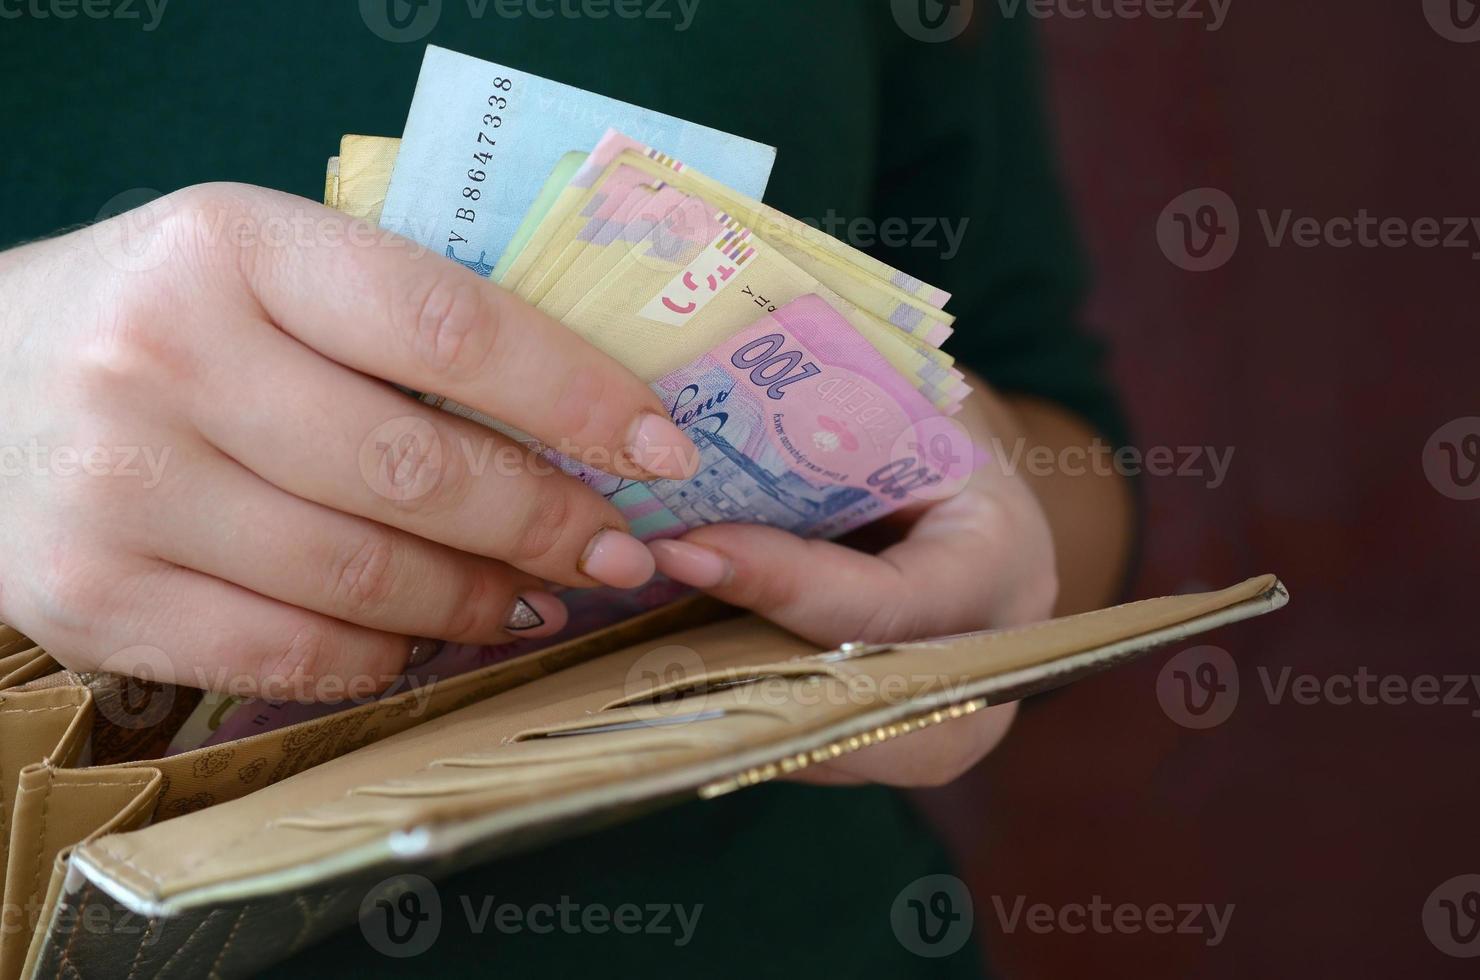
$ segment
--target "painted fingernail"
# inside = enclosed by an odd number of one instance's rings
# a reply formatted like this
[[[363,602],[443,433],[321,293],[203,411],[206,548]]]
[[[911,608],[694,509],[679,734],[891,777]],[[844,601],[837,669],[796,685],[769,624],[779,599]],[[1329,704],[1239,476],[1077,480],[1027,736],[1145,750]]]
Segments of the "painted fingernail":
[[[715,588],[727,582],[732,568],[726,558],[711,549],[681,541],[663,540],[654,542],[649,546],[655,557],[658,571],[679,582],[698,588]]]
[[[518,596],[506,617],[505,628],[523,638],[540,638],[557,634],[565,625],[569,616],[561,599],[548,593],[533,592]]]
[[[652,554],[642,542],[628,534],[614,529],[603,529],[592,539],[579,566],[583,573],[607,585],[619,588],[635,588],[646,583],[655,572],[655,562]]]
[[[693,476],[699,468],[699,453],[693,442],[669,419],[656,414],[648,413],[642,416],[636,426],[630,447],[635,462],[649,473],[661,478],[677,480],[686,480]]]
[[[426,638],[416,638],[411,641],[411,647],[406,666],[410,668],[422,666],[433,658],[442,649],[442,641]]]

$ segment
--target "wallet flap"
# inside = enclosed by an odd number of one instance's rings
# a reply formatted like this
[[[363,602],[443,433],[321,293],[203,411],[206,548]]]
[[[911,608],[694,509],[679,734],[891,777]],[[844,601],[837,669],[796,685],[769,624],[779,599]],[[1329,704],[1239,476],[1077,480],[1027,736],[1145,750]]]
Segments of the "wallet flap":
[[[314,886],[379,865],[450,854],[473,860],[605,811],[695,793],[710,797],[997,703],[1069,682],[1185,636],[1280,607],[1287,593],[1268,575],[1218,593],[1150,600],[1028,627],[884,647],[822,651],[756,618],[727,621],[640,644],[508,690],[232,802],[137,832],[100,838],[78,848],[73,861],[88,879],[131,910],[158,915]],[[754,684],[730,685],[651,706],[647,719],[608,705],[650,689],[653,657],[690,662],[702,674],[748,668]],[[525,752],[533,743],[545,754],[522,761],[511,754],[498,775],[476,772],[461,780],[446,771],[471,758],[496,768],[499,754]],[[623,766],[568,765],[620,738]],[[811,660],[837,668],[835,673],[756,669]]]
[[[97,771],[60,768],[47,762],[25,767],[20,775],[12,819],[14,845],[9,852],[4,888],[5,927],[0,936],[0,979],[9,980],[19,975],[30,945],[32,933],[47,908],[55,861],[62,850],[95,835],[136,828],[148,822],[161,780],[157,770],[146,768],[116,771],[104,776]]]

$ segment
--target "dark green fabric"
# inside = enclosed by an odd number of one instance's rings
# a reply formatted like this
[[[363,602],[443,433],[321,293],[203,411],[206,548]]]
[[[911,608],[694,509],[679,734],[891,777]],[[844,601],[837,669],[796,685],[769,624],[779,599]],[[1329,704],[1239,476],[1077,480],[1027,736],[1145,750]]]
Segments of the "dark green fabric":
[[[1054,398],[1117,439],[1122,427],[1101,372],[1100,350],[1075,321],[1085,282],[1045,131],[1028,17],[1004,22],[982,3],[967,34],[947,44],[917,43],[895,25],[888,0],[703,0],[689,31],[662,20],[500,18],[493,3],[444,0],[439,24],[426,40],[777,145],[780,153],[768,200],[784,211],[817,221],[905,219],[967,221],[961,252],[949,256],[939,225],[932,245],[876,249],[890,263],[953,291],[960,328],[948,348],[1002,389]],[[164,192],[205,180],[243,181],[319,197],[324,164],[343,133],[398,134],[410,103],[423,43],[392,44],[371,33],[353,0],[171,1],[151,32],[142,20],[36,17],[34,0],[0,0],[0,54],[10,83],[3,116],[5,180],[0,185],[0,247],[93,220],[114,195],[144,187]],[[451,975],[476,972],[739,975],[803,972],[854,978],[975,969],[969,955],[939,962],[906,955],[889,928],[888,905],[907,882],[944,867],[941,852],[892,794],[879,790],[832,790],[770,788],[676,811],[462,875],[445,894],[498,895],[528,903],[568,895],[587,902],[703,901],[704,919],[691,949],[679,951],[627,937],[447,937],[414,966]],[[393,973],[399,964],[377,957],[353,932],[299,962],[321,972]]]
[[[911,246],[872,249],[896,266],[953,291],[961,329],[947,348],[1003,390],[1043,395],[1074,409],[1115,439],[1124,433],[1100,371],[1100,348],[1075,323],[1085,283],[1041,111],[1029,17],[1003,21],[984,3],[964,36],[942,45],[915,41],[897,26],[888,0],[703,0],[686,32],[670,20],[500,18],[494,0],[441,0],[441,18],[425,39],[776,145],[780,154],[767,201],[787,212],[813,221],[909,221]],[[319,197],[323,164],[345,132],[391,135],[401,132],[424,43],[390,43],[371,33],[354,2],[214,2],[170,0],[152,32],[143,0],[130,3],[139,20],[19,16],[38,0],[0,0],[0,51],[11,83],[4,116],[6,178],[0,188],[0,247],[92,220],[116,194],[141,187],[163,191],[210,180],[243,181]],[[920,218],[968,222],[960,253],[951,256],[938,226],[931,246],[914,247]],[[869,227],[859,226],[856,244],[867,244]]]
[[[379,977],[550,976],[739,978],[978,977],[983,969],[972,941],[951,956],[932,960],[916,956],[897,940],[890,914],[896,896],[923,875],[950,873],[949,861],[899,795],[878,788],[832,791],[775,783],[712,802],[687,804],[602,832],[480,867],[439,882],[440,930],[429,950],[401,961],[373,954],[357,925],[294,959],[291,975]],[[511,904],[526,913],[540,904],[557,906],[563,901],[577,907],[670,904],[698,909],[691,941],[679,947],[680,934],[554,931],[544,936],[486,925],[479,935],[469,921],[495,922],[494,913],[472,920],[466,913]],[[990,906],[982,899],[976,911],[977,930]],[[661,928],[677,922],[672,912],[661,921],[648,917]],[[545,929],[548,912],[528,920]]]

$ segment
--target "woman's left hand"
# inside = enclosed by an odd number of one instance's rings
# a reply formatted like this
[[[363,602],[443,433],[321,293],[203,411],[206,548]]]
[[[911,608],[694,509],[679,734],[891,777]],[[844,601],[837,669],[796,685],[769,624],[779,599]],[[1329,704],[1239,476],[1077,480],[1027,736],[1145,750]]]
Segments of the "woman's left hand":
[[[696,529],[678,541],[652,544],[660,572],[736,606],[747,608],[818,644],[831,648],[850,641],[893,642],[1027,624],[1052,616],[1058,590],[1052,534],[1043,509],[1026,479],[1009,475],[989,461],[960,494],[900,518],[914,520],[903,540],[873,555],[826,541],[806,540],[776,529],[761,526],[717,525]],[[996,746],[1012,723],[1016,705],[1005,704],[801,771],[797,778],[820,783],[882,783],[900,786],[936,786],[955,780]]]

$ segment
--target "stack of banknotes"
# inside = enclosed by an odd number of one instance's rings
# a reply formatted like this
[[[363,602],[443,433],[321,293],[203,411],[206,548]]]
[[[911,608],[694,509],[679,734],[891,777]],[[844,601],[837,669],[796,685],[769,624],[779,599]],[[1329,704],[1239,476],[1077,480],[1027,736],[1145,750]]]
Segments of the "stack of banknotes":
[[[677,536],[692,528],[716,522],[764,523],[809,537],[835,537],[920,500],[937,499],[964,483],[978,460],[962,429],[949,421],[970,389],[941,346],[953,329],[945,294],[777,210],[673,154],[688,149],[759,195],[775,155],[766,147],[441,49],[429,48],[404,139],[346,135],[326,174],[325,203],[406,235],[504,286],[617,359],[649,384],[701,452],[699,472],[691,480],[641,483],[613,477],[431,392],[424,401],[518,437],[611,500],[643,540]],[[449,646],[394,689],[443,679],[613,623],[677,598],[684,590],[661,579],[640,590],[567,592],[572,622],[562,637],[493,647]],[[335,707],[238,701],[208,695],[173,739],[172,752],[241,737],[333,712]]]

